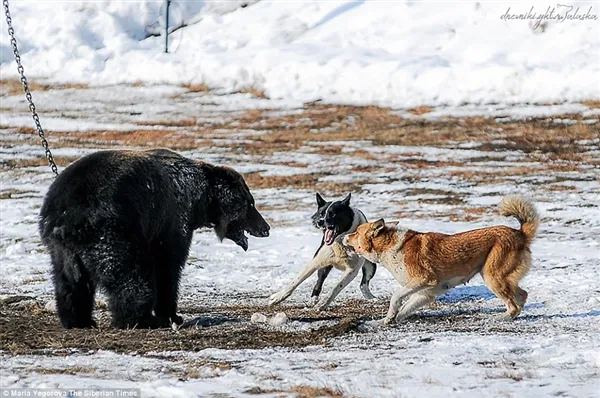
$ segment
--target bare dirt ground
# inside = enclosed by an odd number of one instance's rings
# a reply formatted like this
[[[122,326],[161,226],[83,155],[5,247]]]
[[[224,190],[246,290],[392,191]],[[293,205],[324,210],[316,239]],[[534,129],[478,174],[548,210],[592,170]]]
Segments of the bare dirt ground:
[[[56,315],[52,312],[44,310],[43,304],[32,298],[13,296],[0,305],[0,349],[13,355],[63,355],[74,349],[85,352],[91,350],[109,350],[120,353],[136,352],[142,354],[160,351],[182,351],[195,352],[208,348],[235,349],[258,349],[270,347],[290,347],[295,348],[318,345],[327,346],[328,340],[349,333],[368,335],[369,331],[363,327],[364,322],[381,319],[387,309],[388,303],[384,300],[366,303],[361,300],[349,300],[327,311],[319,312],[302,307],[286,307],[286,314],[289,320],[307,323],[323,321],[334,321],[330,324],[306,331],[284,331],[250,323],[251,315],[258,312],[270,316],[275,315],[279,309],[256,305],[183,308],[182,314],[189,320],[175,333],[170,330],[116,330],[109,326],[109,315],[105,309],[96,309],[95,316],[101,320],[100,329],[82,330],[65,330],[59,325]],[[455,332],[488,334],[503,333],[530,334],[538,333],[543,324],[497,322],[492,314],[480,303],[474,303],[474,307],[449,303],[437,303],[429,313],[412,316],[411,323],[395,326],[400,330],[425,333]],[[218,301],[229,299],[225,297]]]

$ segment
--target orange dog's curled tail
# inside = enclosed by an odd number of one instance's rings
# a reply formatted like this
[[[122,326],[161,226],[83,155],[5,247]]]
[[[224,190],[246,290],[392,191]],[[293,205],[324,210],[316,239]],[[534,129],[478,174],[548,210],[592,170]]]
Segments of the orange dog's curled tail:
[[[535,207],[531,201],[519,195],[509,195],[504,197],[500,204],[500,213],[504,216],[510,217],[511,216],[516,218],[521,223],[521,229],[529,241],[533,240],[537,231],[540,221],[539,215]]]

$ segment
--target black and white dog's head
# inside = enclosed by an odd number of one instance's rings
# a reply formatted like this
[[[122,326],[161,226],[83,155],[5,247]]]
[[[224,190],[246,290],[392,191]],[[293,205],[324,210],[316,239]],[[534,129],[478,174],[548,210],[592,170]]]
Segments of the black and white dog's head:
[[[349,193],[342,201],[332,201],[328,202],[323,199],[319,193],[316,193],[316,197],[318,209],[312,217],[313,225],[317,228],[323,230],[324,236],[323,238],[326,245],[330,245],[334,243],[335,239],[342,234],[349,232],[356,227],[356,211],[350,207],[351,194]]]

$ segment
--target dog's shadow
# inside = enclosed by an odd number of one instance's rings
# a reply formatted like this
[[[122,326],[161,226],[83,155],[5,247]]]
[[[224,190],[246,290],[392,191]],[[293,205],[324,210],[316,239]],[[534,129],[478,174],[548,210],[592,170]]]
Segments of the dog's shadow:
[[[528,321],[533,321],[547,319],[560,319],[581,318],[596,317],[600,317],[600,310],[592,310],[586,313],[564,314],[550,314],[528,315],[523,315],[518,318],[519,320]]]
[[[437,298],[441,303],[454,304],[464,302],[471,302],[494,299],[498,297],[490,291],[485,285],[478,285],[476,286],[465,286],[457,287],[451,290],[444,295]],[[542,303],[529,303],[525,305],[525,309],[535,309],[544,307]]]
[[[337,316],[307,316],[303,317],[303,316],[290,317],[289,320],[291,321],[295,321],[303,323],[311,323],[323,321],[338,321],[345,317],[343,315],[339,315]]]
[[[484,285],[479,285],[477,286],[463,286],[452,289],[448,292],[442,296],[438,297],[438,301],[445,303],[456,303],[468,301],[490,300],[497,297]]]
[[[476,286],[462,286],[451,290],[443,296],[438,297],[439,301],[446,304],[454,304],[463,302],[471,302],[483,300],[489,300],[497,298],[485,285],[480,285]],[[548,319],[583,318],[592,317],[600,317],[600,310],[593,310],[586,313],[564,314],[544,314],[534,315],[522,314],[516,319],[522,321],[534,321]],[[493,313],[497,312],[500,313],[505,311],[504,307],[479,310],[466,309],[442,311],[449,314],[467,314],[481,312]],[[524,311],[535,309],[545,308],[543,303],[538,302],[536,303],[527,303],[524,308]]]

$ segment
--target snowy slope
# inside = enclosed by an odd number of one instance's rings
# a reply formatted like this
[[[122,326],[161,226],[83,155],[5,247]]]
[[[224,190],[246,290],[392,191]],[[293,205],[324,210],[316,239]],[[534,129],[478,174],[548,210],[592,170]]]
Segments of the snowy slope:
[[[542,13],[549,7],[557,7],[556,2],[509,3],[487,2],[275,1],[244,2],[240,1],[179,1],[173,6],[172,19],[178,26],[185,22],[188,26],[173,33],[171,39],[172,54],[162,53],[164,37],[145,37],[160,26],[162,1],[43,2],[13,1],[11,5],[15,27],[27,71],[33,78],[64,82],[83,82],[96,85],[124,82],[202,83],[231,92],[250,87],[262,90],[271,98],[301,101],[320,99],[330,102],[408,107],[425,104],[497,103],[577,101],[600,98],[600,20],[543,21],[543,27],[533,30],[534,21],[500,19],[511,6],[511,13],[527,13],[533,4],[535,12]],[[0,42],[0,70],[3,78],[17,76],[3,19]],[[556,14],[566,15],[580,5],[579,13],[600,16],[598,2],[567,2],[568,6],[557,9]]]

